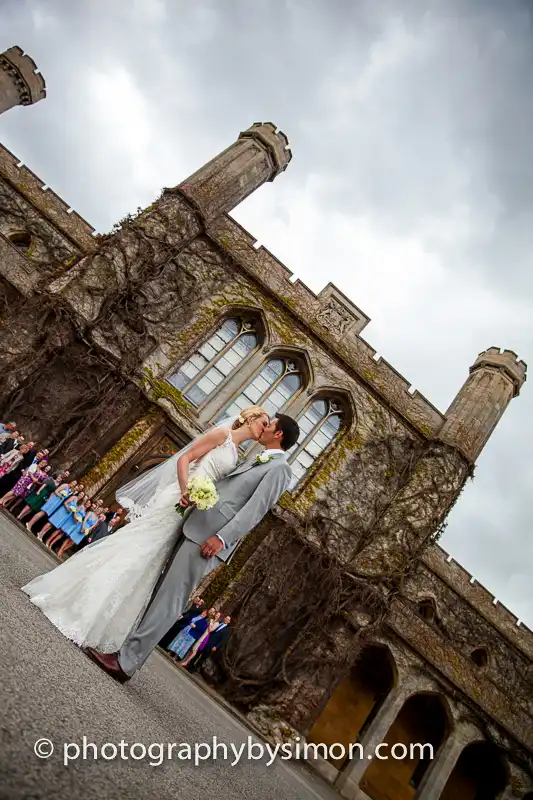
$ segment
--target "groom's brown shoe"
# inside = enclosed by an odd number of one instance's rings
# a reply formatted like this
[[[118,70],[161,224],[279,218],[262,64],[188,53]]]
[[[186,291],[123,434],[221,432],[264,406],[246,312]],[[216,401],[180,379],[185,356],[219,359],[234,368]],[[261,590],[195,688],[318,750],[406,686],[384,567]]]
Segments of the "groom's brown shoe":
[[[123,683],[127,682],[130,678],[120,667],[117,656],[113,654],[107,654],[101,653],[91,648],[86,648],[84,651],[87,656],[96,663],[104,670],[119,682]]]

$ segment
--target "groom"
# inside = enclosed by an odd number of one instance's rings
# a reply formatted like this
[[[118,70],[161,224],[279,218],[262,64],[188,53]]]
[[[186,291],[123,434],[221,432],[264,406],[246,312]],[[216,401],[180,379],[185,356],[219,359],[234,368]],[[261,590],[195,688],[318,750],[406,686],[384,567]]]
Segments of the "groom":
[[[162,580],[137,628],[129,636],[117,654],[103,654],[91,649],[85,650],[88,656],[119,681],[125,682],[142,666],[154,648],[187,606],[190,597],[202,579],[222,561],[229,562],[241,539],[258,524],[289,487],[292,476],[291,468],[286,459],[286,452],[297,443],[300,432],[298,424],[290,416],[279,414],[265,429],[258,442],[266,448],[258,457],[244,462],[217,484],[218,504],[208,511],[189,510],[185,516],[179,541]]]

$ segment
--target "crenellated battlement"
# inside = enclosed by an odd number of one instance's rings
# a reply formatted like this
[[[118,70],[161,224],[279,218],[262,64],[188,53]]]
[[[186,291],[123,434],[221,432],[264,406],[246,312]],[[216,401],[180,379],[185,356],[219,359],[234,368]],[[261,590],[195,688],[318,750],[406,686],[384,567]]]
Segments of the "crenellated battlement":
[[[427,566],[479,612],[503,635],[518,649],[522,651],[528,658],[533,660],[533,631],[525,625],[508,609],[503,605],[463,567],[439,545],[435,544],[424,554],[422,559]]]
[[[471,373],[483,367],[498,369],[505,371],[514,384],[515,389],[514,396],[517,396],[527,377],[527,366],[525,362],[519,359],[516,353],[510,350],[502,350],[496,347],[491,347],[479,354],[476,360],[470,369]]]
[[[97,243],[95,236],[95,229],[64,201],[14,155],[7,148],[0,144],[0,178],[5,178],[17,192],[23,196],[31,203],[52,223],[74,242],[78,248],[87,253],[95,250]]]
[[[18,46],[14,46],[0,54],[0,70],[9,76],[8,80],[16,90],[18,95],[18,105],[31,105],[46,97],[46,86],[45,81],[32,58],[28,55]]]
[[[332,284],[328,284],[318,295],[299,280],[292,281],[292,272],[256,240],[253,236],[228,215],[223,215],[212,222],[208,228],[208,234],[221,247],[226,250],[243,269],[271,293],[326,344],[330,346],[362,379],[369,386],[427,437],[436,436],[446,418],[424,397],[391,365],[377,354],[375,350],[359,335],[371,319]]]
[[[278,173],[285,170],[292,158],[292,154],[287,136],[271,122],[260,123],[256,122],[245,131],[241,132],[238,138],[243,139],[252,137],[260,140],[272,154],[277,165]],[[272,175],[268,180],[272,181],[276,175]]]

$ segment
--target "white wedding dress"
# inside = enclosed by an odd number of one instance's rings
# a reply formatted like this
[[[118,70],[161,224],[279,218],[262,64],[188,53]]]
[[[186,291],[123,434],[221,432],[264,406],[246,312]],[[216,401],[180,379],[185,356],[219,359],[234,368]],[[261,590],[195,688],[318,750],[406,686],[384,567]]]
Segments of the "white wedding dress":
[[[177,480],[155,495],[143,513],[115,533],[87,546],[51,571],[36,578],[22,588],[29,598],[66,637],[82,647],[90,647],[106,653],[117,652],[143,614],[178,537],[181,519],[174,508],[181,498]],[[238,461],[237,449],[229,432],[226,441],[189,466],[189,478],[197,475],[210,477],[215,483],[233,471]]]

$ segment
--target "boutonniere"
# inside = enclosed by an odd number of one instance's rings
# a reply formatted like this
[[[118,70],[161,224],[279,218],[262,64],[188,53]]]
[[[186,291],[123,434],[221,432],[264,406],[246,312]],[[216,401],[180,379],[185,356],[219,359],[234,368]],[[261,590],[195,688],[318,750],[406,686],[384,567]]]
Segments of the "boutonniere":
[[[271,460],[272,456],[266,453],[261,453],[256,456],[256,462],[259,464],[264,464],[268,463]]]

